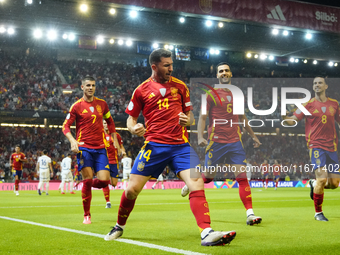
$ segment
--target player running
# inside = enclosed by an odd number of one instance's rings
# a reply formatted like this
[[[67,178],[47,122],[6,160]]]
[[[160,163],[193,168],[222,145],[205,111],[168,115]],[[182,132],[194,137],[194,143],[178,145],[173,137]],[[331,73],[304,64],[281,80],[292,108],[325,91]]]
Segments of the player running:
[[[241,139],[241,130],[238,124],[231,125],[231,121],[236,124],[240,122],[245,123],[245,129],[253,139],[255,148],[259,147],[261,144],[251,128],[248,124],[248,120],[245,115],[234,115],[232,110],[233,106],[233,95],[229,89],[225,88],[214,89],[221,99],[222,104],[215,105],[215,102],[219,101],[218,97],[213,92],[213,97],[207,97],[207,115],[200,114],[198,124],[198,146],[206,147],[205,164],[205,171],[202,175],[205,184],[212,181],[218,171],[209,171],[209,169],[215,170],[217,166],[223,166],[225,163],[230,165],[234,173],[239,186],[239,196],[246,210],[247,219],[246,221],[247,225],[261,224],[262,218],[253,214],[251,190],[246,174],[246,156]],[[217,65],[217,76],[220,84],[231,84],[232,73],[229,63],[222,62]],[[206,125],[206,120],[209,115],[208,142],[203,136]],[[218,125],[214,122],[218,119],[230,120],[227,124]],[[182,188],[182,196],[186,196],[188,192],[187,185]]]
[[[50,177],[53,177],[53,171],[51,162],[51,158],[48,156],[47,155],[48,150],[43,150],[42,154],[43,155],[39,157],[38,160],[36,167],[37,174],[39,175],[38,194],[41,195],[42,191],[44,189],[44,185],[45,183],[45,187],[46,195],[48,195]]]
[[[275,190],[277,190],[278,184],[280,177],[280,175],[282,170],[282,166],[280,160],[274,160],[273,171],[273,178],[274,176],[273,180],[275,183]]]
[[[15,178],[15,189],[14,194],[15,192],[16,196],[19,196],[19,192],[18,191],[19,187],[19,183],[22,176],[23,163],[28,161],[24,153],[22,153],[19,145],[18,144],[15,148],[15,153],[12,153],[9,163],[12,168],[13,177]]]
[[[199,176],[195,177],[190,169],[194,169],[199,163],[199,159],[195,151],[191,148],[185,135],[186,127],[192,123],[190,116],[191,103],[189,91],[185,83],[171,76],[173,69],[173,63],[170,51],[163,49],[156,49],[150,55],[149,60],[152,70],[152,76],[136,88],[126,111],[130,116],[127,121],[127,126],[129,130],[133,135],[144,136],[146,140],[134,163],[130,177],[129,185],[122,195],[118,213],[118,220],[116,226],[106,235],[105,240],[111,240],[119,238],[123,233],[127,219],[134,207],[137,196],[142,190],[147,181],[152,177],[157,178],[168,164],[172,170],[187,184],[191,191],[189,197],[190,207],[201,232],[201,245],[205,246],[222,245],[229,243],[236,237],[236,231],[223,232],[213,231],[210,225],[210,215],[207,201],[205,197],[203,180]],[[136,123],[141,110],[145,119],[146,129],[142,123]]]
[[[118,175],[119,177],[118,171],[119,167],[118,156],[118,151],[115,147],[111,135],[109,135],[109,132],[107,124],[105,120],[104,119],[103,123],[105,134],[106,142],[106,147],[108,154],[109,163],[110,169],[111,185],[116,188],[118,181]],[[103,189],[104,196],[106,200],[106,207],[104,208],[111,208],[110,197],[110,190],[109,185]],[[122,153],[124,155],[126,154],[125,149],[123,145],[123,141],[119,133],[116,133],[119,146]]]
[[[83,90],[83,97],[73,104],[70,109],[64,122],[62,131],[69,141],[71,145],[71,150],[75,153],[77,153],[77,162],[83,178],[82,197],[84,212],[84,224],[91,224],[91,217],[90,208],[92,196],[92,186],[100,189],[106,187],[110,182],[109,163],[105,146],[105,135],[103,125],[103,118],[107,121],[109,132],[114,140],[114,144],[118,147],[115,126],[107,104],[105,101],[94,96],[95,90],[95,79],[90,76],[86,76],[82,81],[81,89]],[[70,132],[70,127],[75,120],[76,122],[76,140]],[[96,173],[97,179],[93,180],[93,171]]]
[[[306,115],[299,109],[295,111],[293,116],[285,118],[287,124],[292,125],[305,118],[305,129],[307,146],[310,151],[311,166],[315,172],[316,180],[309,180],[310,190],[310,197],[314,200],[315,214],[315,219],[319,221],[329,221],[323,214],[322,207],[324,196],[324,189],[334,189],[338,188],[340,179],[339,164],[337,153],[338,137],[335,125],[335,120],[339,125],[340,121],[340,116],[339,104],[337,100],[326,97],[326,91],[328,87],[324,77],[318,76],[313,80],[313,89],[315,93],[315,97],[308,101],[304,106],[311,115]]]
[[[263,186],[266,190],[268,188],[268,184],[269,172],[269,167],[268,160],[265,159],[263,163],[260,166],[261,173],[262,175],[262,180]]]

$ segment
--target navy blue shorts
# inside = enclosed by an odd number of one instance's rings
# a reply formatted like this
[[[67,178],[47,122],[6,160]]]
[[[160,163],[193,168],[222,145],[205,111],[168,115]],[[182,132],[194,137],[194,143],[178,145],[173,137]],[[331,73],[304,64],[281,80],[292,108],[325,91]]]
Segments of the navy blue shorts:
[[[118,164],[109,164],[110,168],[110,176],[114,178],[118,178],[119,174],[118,176]]]
[[[79,151],[77,155],[77,159],[78,167],[79,167],[78,171],[80,171],[85,167],[89,167],[93,168],[94,172],[96,173],[101,170],[105,170],[109,171],[110,169],[107,153],[106,149],[105,148],[101,149],[91,149],[83,147],[79,147]]]
[[[206,151],[205,160],[205,165],[206,167],[211,166],[215,166],[220,164],[241,165],[246,165],[246,154],[244,150],[241,142],[239,141],[235,143],[229,143],[227,144],[210,141]]]
[[[280,178],[280,175],[274,175],[274,179],[275,181]]]
[[[181,171],[193,168],[200,164],[199,158],[197,154],[191,146],[187,143],[175,145],[164,144],[152,142],[145,142],[145,144],[137,156],[131,171],[131,174],[136,174],[146,176],[151,176],[157,178],[163,171],[167,165],[173,170],[177,176]]]
[[[18,176],[19,181],[20,180],[22,176],[22,170],[12,170],[13,177]]]
[[[311,162],[313,167],[313,171],[319,168],[326,168],[328,172],[328,173],[339,174],[340,174],[339,169],[339,165],[338,156],[336,151],[332,152],[324,150],[324,149],[317,148],[314,148],[310,149],[310,154]]]

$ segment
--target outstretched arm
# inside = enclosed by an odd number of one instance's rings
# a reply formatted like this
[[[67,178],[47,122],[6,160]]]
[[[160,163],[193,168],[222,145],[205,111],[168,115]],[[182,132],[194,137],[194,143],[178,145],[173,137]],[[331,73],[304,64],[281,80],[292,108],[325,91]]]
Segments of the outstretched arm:
[[[254,133],[251,127],[249,126],[247,117],[244,115],[240,115],[239,117],[239,121],[245,123],[245,127],[244,127],[245,129],[252,138],[254,142],[254,148],[258,148],[262,143],[259,141],[257,137]]]

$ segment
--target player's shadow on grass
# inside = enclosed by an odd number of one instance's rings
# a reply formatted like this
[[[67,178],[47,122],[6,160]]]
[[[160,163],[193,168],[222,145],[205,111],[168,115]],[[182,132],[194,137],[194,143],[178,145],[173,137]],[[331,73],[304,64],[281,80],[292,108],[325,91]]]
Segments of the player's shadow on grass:
[[[247,223],[244,221],[240,221],[234,222],[230,221],[214,220],[213,223],[220,223],[235,224],[239,224],[244,225]],[[253,226],[258,226],[258,227],[262,226],[262,223],[258,224],[254,224]]]

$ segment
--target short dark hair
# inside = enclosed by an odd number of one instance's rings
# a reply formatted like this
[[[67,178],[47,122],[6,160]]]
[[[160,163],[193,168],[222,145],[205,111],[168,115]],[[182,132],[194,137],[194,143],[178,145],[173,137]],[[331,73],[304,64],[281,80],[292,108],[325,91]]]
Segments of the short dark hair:
[[[82,84],[84,84],[86,80],[91,81],[96,81],[94,77],[92,76],[87,76],[89,75],[85,76],[82,80]]]
[[[67,156],[71,156],[71,153],[67,153]]]
[[[45,154],[46,156],[48,152],[45,148],[43,151],[44,156]]]
[[[216,68],[216,72],[218,72],[218,67],[222,65],[228,65],[231,70],[231,67],[229,63],[225,62],[221,62],[217,64]]]
[[[14,147],[16,148],[17,147],[21,148],[19,144],[18,144]]]
[[[150,54],[149,59],[149,63],[151,67],[152,64],[156,64],[160,62],[162,57],[167,58],[172,57],[172,52],[168,50],[164,49],[156,49]]]

